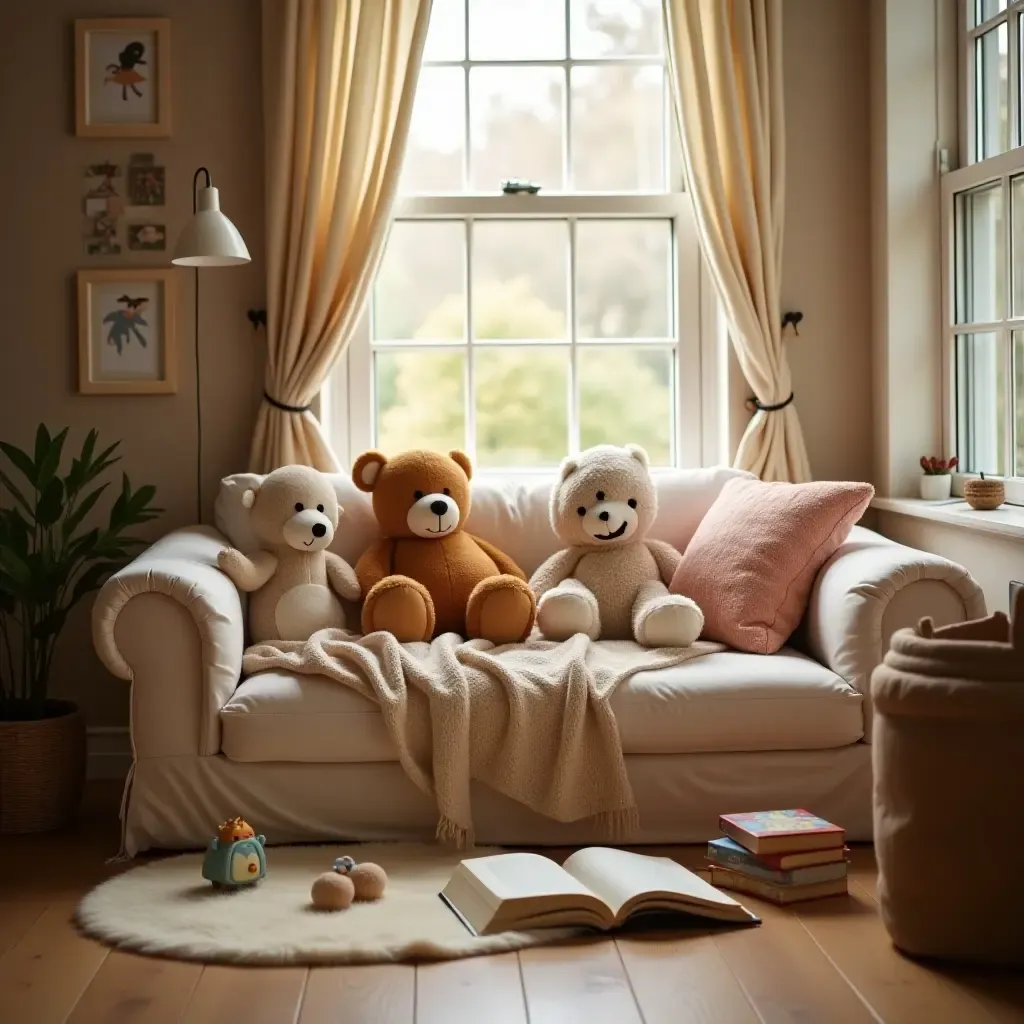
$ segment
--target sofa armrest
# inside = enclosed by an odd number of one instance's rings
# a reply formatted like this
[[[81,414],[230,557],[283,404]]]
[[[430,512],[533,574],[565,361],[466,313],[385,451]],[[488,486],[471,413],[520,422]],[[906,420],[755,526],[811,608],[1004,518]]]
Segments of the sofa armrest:
[[[244,643],[244,605],[236,586],[217,567],[217,554],[230,543],[212,528],[191,527],[171,532],[111,577],[99,592],[92,613],[93,641],[99,657],[114,675],[132,681],[132,742],[136,756],[149,757],[183,754],[213,755],[220,751],[219,712],[239,684]]]
[[[806,651],[869,699],[871,672],[883,659],[893,632],[901,628],[915,626],[923,616],[929,616],[939,625],[985,616],[986,612],[983,590],[963,567],[943,557],[899,544],[863,527],[854,527],[846,541],[820,570],[813,587],[803,626]],[[865,738],[869,737],[871,718],[870,705],[865,708]]]

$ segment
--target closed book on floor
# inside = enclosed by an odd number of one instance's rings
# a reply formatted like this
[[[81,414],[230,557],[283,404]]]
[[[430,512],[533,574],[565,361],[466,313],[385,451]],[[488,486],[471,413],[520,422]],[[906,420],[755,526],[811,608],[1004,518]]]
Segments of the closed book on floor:
[[[610,848],[594,847],[577,851],[561,866],[547,857],[529,853],[513,853],[463,860],[439,895],[473,934],[486,935],[508,930],[527,930],[546,927],[587,927],[608,931],[645,914],[673,914],[721,922],[757,924],[760,920],[729,895],[722,893],[697,875],[668,858],[646,856]]]
[[[708,869],[712,884],[729,890],[751,894],[781,905],[848,893],[846,875],[839,879],[806,885],[778,885],[735,871],[712,864]]]
[[[844,847],[845,830],[803,809],[782,810],[739,813],[720,816],[719,827],[724,834],[755,854],[792,853]]]
[[[746,874],[779,885],[810,884],[838,879],[846,876],[848,866],[845,858],[845,848],[840,850],[844,855],[841,859],[822,864],[788,869],[776,869],[728,837],[709,842],[706,856],[710,863]]]

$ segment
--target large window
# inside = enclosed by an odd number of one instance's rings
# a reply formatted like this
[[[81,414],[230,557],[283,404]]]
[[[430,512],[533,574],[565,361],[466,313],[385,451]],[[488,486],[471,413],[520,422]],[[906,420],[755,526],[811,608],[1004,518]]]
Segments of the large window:
[[[409,447],[465,448],[482,470],[552,467],[566,454],[599,443],[641,443],[658,466],[700,462],[700,259],[681,172],[666,73],[660,0],[434,0],[395,218],[366,317],[332,383],[334,397],[328,416],[336,445],[350,455],[372,444],[389,453]],[[502,185],[513,178],[541,185],[538,194],[507,194]]]
[[[1022,144],[1021,57],[1024,44],[1024,0],[965,0],[962,4],[963,71],[961,80],[962,112],[961,152],[966,156],[965,166],[943,176],[943,195],[946,247],[944,256],[947,420],[947,434],[965,472],[1006,477],[1008,499],[1024,503],[1024,474],[1024,150]]]

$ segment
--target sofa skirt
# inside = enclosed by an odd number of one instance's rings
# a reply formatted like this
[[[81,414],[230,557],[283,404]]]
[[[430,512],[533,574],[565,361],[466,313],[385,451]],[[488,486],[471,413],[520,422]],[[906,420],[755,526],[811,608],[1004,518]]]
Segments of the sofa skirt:
[[[342,763],[234,762],[221,755],[144,758],[136,762],[125,804],[123,851],[131,856],[149,849],[203,849],[219,823],[230,816],[241,815],[272,844],[354,840],[420,840],[433,838],[437,818],[435,803],[412,784],[396,762]],[[851,842],[872,839],[870,746],[859,743],[828,750],[626,756],[627,769],[640,810],[641,828],[630,844],[703,843],[718,836],[717,820],[721,813],[803,806],[845,827]],[[482,785],[474,784],[472,809],[479,844],[556,846],[604,843],[608,837],[587,822],[561,823],[543,817]]]

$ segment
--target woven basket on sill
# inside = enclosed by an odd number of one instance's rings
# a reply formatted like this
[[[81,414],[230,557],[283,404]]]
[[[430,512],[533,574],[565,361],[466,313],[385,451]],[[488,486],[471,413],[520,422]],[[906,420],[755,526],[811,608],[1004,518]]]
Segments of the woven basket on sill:
[[[1003,481],[982,479],[968,479],[964,484],[964,496],[967,503],[976,510],[994,510],[1005,502],[1005,489]]]
[[[81,798],[85,773],[85,726],[77,707],[69,701],[47,701],[48,718],[26,721],[0,721],[0,834],[19,834],[47,831],[67,825],[77,813]]]

